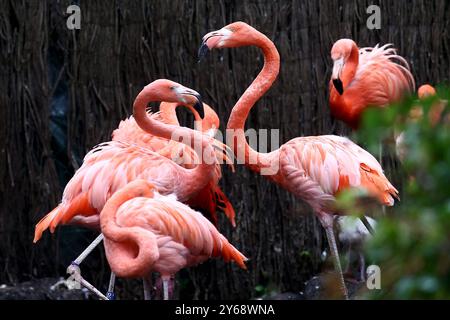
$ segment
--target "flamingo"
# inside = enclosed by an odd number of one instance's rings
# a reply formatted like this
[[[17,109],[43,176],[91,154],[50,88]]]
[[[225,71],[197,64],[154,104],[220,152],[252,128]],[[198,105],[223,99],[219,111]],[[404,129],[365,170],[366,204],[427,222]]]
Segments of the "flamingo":
[[[106,203],[100,215],[101,229],[104,236],[104,246],[107,259],[112,270],[117,276],[129,278],[148,277],[151,272],[159,272],[163,280],[164,300],[168,300],[168,280],[181,269],[201,263],[212,257],[221,257],[226,261],[235,261],[241,268],[246,269],[245,262],[247,258],[234,247],[228,241],[203,215],[177,200],[175,196],[164,196],[159,194],[156,186],[146,180],[138,179],[130,183],[115,193]]]
[[[185,145],[178,142],[151,135],[140,128],[132,115],[128,119],[121,121],[118,128],[112,132],[112,141],[122,141],[136,144],[148,149],[153,150],[187,168],[192,168],[198,160],[194,151]],[[216,208],[221,209],[228,218],[234,228],[236,226],[235,219],[235,212],[231,202],[220,188],[218,183],[222,176],[220,163],[216,163],[215,177],[209,182],[207,186],[187,201],[187,204],[193,207],[205,210],[213,222],[217,227],[218,219],[216,213]],[[176,107],[183,106],[188,108],[194,115],[196,129],[212,137],[214,137],[220,124],[220,120],[214,110],[207,104],[203,102],[204,116],[203,120],[198,113],[192,106],[175,103],[161,102],[158,113],[152,115],[157,119],[165,123],[180,126],[176,114]],[[217,157],[229,164],[232,161],[220,151],[228,148],[217,140],[213,139],[213,144],[218,147]]]
[[[408,64],[406,60],[397,54],[395,49],[389,44],[358,49],[356,43],[350,39],[341,39],[335,42],[331,50],[331,57],[334,63],[329,88],[330,93],[329,102],[332,115],[336,118],[343,121],[353,129],[357,129],[360,123],[362,113],[370,106],[384,107],[395,101],[399,100],[404,94],[414,92],[415,83]]]
[[[199,51],[200,60],[212,48],[221,48],[251,46],[259,47],[263,51],[265,63],[262,70],[233,107],[227,126],[227,141],[230,141],[228,134],[233,132],[232,147],[238,161],[248,166],[251,170],[264,176],[309,204],[325,229],[335,268],[339,276],[341,290],[345,298],[348,298],[333,230],[333,220],[335,197],[341,190],[352,187],[358,187],[367,190],[368,194],[378,199],[380,203],[391,206],[399,193],[386,178],[378,161],[369,153],[345,137],[329,135],[302,137],[295,138],[284,144],[280,148],[269,153],[260,153],[250,147],[244,135],[245,122],[251,109],[270,87],[275,80],[279,72],[280,58],[277,50],[273,42],[260,32],[243,22],[236,22],[205,35]]]
[[[175,194],[180,201],[187,201],[199,192],[213,179],[217,161],[214,149],[210,142],[212,138],[208,137],[197,131],[190,129],[167,124],[157,120],[147,114],[146,109],[148,103],[153,101],[162,100],[193,105],[203,118],[203,106],[200,102],[200,95],[195,91],[167,79],[159,79],[149,84],[139,93],[134,103],[134,117],[138,125],[145,131],[153,135],[168,139],[172,137],[182,137],[181,142],[192,148],[196,145],[201,147],[201,150],[195,149],[200,160],[198,165],[191,169],[185,168],[156,152],[144,148],[137,145],[119,141],[111,141],[100,144],[93,149],[85,156],[83,164],[77,171],[65,188],[61,203],[36,224],[34,240],[35,244],[41,237],[43,232],[49,228],[52,233],[59,224],[69,223],[75,216],[82,217],[87,221],[98,215],[106,202],[115,192],[135,179],[145,179],[154,183],[161,194]],[[70,265],[76,267],[102,239],[102,234]],[[78,272],[71,267],[69,273]]]
[[[446,106],[446,102],[442,101],[437,102],[432,104],[428,114],[429,122],[432,127],[436,126],[441,119],[442,112],[443,112]],[[395,148],[397,156],[401,162],[404,162],[408,153],[408,147],[405,140],[404,132],[397,132],[395,138]],[[436,95],[436,91],[434,87],[428,84],[423,84],[425,85],[420,86],[417,92],[419,100],[423,100]],[[423,111],[422,107],[418,106],[413,106],[408,115],[407,122],[411,123],[416,122],[423,117]],[[450,123],[450,116],[447,116],[445,120],[446,124]]]

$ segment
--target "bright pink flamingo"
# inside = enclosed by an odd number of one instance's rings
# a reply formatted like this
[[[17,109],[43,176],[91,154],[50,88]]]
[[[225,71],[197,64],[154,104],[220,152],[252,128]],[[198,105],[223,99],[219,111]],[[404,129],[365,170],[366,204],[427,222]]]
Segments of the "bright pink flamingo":
[[[339,259],[333,228],[333,220],[335,197],[341,190],[352,187],[358,187],[366,189],[369,194],[375,197],[384,205],[393,205],[394,199],[398,193],[385,176],[380,165],[373,156],[346,138],[332,135],[301,137],[293,139],[283,145],[277,150],[267,153],[260,153],[251,148],[247,142],[244,133],[245,122],[251,109],[270,87],[278,75],[280,60],[278,52],[275,46],[266,36],[244,22],[235,22],[219,30],[206,34],[203,38],[203,43],[199,51],[200,58],[210,49],[218,48],[249,46],[256,46],[262,49],[265,62],[262,70],[250,86],[240,98],[233,108],[227,126],[227,130],[233,130],[234,143],[232,147],[238,159],[252,170],[263,175],[308,203],[313,209],[316,215],[325,229],[335,267],[340,276],[340,281],[343,293],[347,298],[347,292]]]
[[[147,181],[139,179],[132,182],[114,194],[106,203],[101,213],[100,217],[106,255],[111,268],[117,276],[127,278],[148,277],[153,272],[159,272],[163,280],[164,294],[164,299],[168,298],[168,284],[170,277],[176,274],[180,269],[199,264],[212,257],[221,257],[226,261],[235,261],[241,268],[246,269],[245,262],[247,258],[234,247],[228,241],[206,218],[186,205],[178,201],[173,196],[163,196],[158,193],[156,187]]]
[[[142,130],[137,124],[133,116],[120,122],[119,126],[112,134],[112,140],[133,143],[158,153],[173,160],[185,168],[193,168],[198,161],[197,155],[190,147],[175,141],[166,139],[152,135]],[[217,225],[218,219],[216,213],[217,208],[221,209],[229,219],[233,226],[235,226],[235,212],[231,202],[223,192],[218,184],[222,174],[220,163],[217,163],[214,177],[205,188],[200,191],[186,202],[189,205],[199,209],[203,209],[214,224]],[[194,114],[195,124],[195,128],[211,137],[214,137],[220,124],[219,118],[213,109],[203,102],[204,114],[203,120],[198,113],[192,106],[175,103],[161,102],[158,113],[150,115],[154,118],[165,123],[180,126],[176,114],[176,108],[182,106],[187,108]],[[217,140],[212,139],[212,144],[218,147],[216,151],[217,157],[227,163],[231,163],[227,155],[222,153],[227,147]]]
[[[362,113],[370,106],[385,107],[391,103],[399,100],[405,94],[414,92],[415,83],[408,64],[405,59],[397,54],[390,44],[359,49],[354,41],[350,39],[340,39],[334,43],[331,52],[331,57],[334,63],[330,84],[330,97],[329,102],[332,115],[336,118],[343,121],[353,129],[358,129]]]

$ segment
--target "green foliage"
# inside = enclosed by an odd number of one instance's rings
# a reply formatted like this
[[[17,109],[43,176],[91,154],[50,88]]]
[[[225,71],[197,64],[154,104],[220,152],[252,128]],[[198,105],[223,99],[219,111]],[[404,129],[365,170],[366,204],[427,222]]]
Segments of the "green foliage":
[[[450,101],[450,88],[440,87],[437,95],[418,102],[417,97],[412,97],[402,103],[382,110],[369,110],[364,116],[363,125],[358,134],[358,140],[364,142],[371,154],[377,154],[379,143],[383,140],[383,147],[397,133],[404,132],[406,151],[406,156],[399,169],[404,171],[403,186],[397,186],[401,191],[401,202],[397,202],[389,214],[379,219],[375,237],[368,243],[367,254],[371,263],[378,264],[381,269],[381,290],[371,290],[366,297],[376,299],[450,299],[450,293],[450,108],[447,101]],[[447,104],[437,124],[432,124],[428,114],[439,102]],[[407,120],[411,110],[418,107],[423,109],[423,116],[416,121]],[[348,206],[350,194],[346,194],[344,201]]]

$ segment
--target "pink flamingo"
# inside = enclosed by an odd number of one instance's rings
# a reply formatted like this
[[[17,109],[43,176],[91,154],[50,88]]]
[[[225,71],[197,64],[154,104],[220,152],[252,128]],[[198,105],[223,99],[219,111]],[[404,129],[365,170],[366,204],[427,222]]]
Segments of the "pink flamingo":
[[[57,225],[68,223],[76,216],[85,218],[84,223],[88,223],[94,217],[102,210],[105,203],[114,193],[135,179],[145,179],[154,183],[161,194],[175,194],[180,201],[187,201],[203,189],[214,178],[217,160],[214,149],[210,143],[211,138],[191,129],[165,124],[149,116],[146,111],[147,104],[152,101],[162,100],[193,105],[203,117],[203,107],[197,92],[172,81],[164,79],[159,79],[146,86],[137,97],[134,104],[134,117],[138,125],[144,130],[154,135],[169,139],[173,136],[184,138],[180,141],[192,148],[200,144],[202,150],[195,150],[200,160],[198,165],[191,169],[184,168],[164,156],[136,145],[118,141],[113,141],[100,144],[87,154],[82,165],[66,186],[61,203],[36,225],[34,242],[38,241],[47,227],[53,233]],[[77,266],[102,239],[102,234],[73,262]]]
[[[199,264],[212,257],[221,257],[226,261],[235,261],[241,268],[246,269],[245,262],[247,258],[234,247],[228,241],[206,218],[186,205],[176,200],[176,197],[160,195],[154,185],[145,180],[138,179],[132,182],[114,194],[106,203],[101,213],[100,217],[106,255],[111,268],[117,276],[129,278],[148,277],[151,272],[159,272],[163,280],[164,300],[168,299],[168,284],[171,276],[177,273],[180,269]]]
[[[331,52],[331,57],[334,62],[332,74],[329,86],[330,94],[329,102],[332,115],[336,118],[343,121],[354,130],[358,128],[362,114],[369,106],[384,107],[402,98],[404,94],[414,92],[415,83],[408,64],[405,59],[397,54],[390,44],[359,49],[354,41],[350,39],[340,39],[334,43]]]
[[[240,98],[233,108],[227,126],[227,130],[232,130],[234,139],[232,147],[239,161],[243,162],[252,170],[263,175],[308,203],[313,209],[316,215],[325,229],[335,268],[338,273],[343,294],[348,297],[333,231],[333,220],[335,197],[341,190],[352,187],[365,188],[369,194],[377,198],[382,204],[391,206],[394,202],[393,197],[397,197],[398,192],[384,175],[381,166],[373,156],[347,138],[331,135],[300,137],[291,140],[283,145],[277,150],[267,153],[260,153],[251,148],[247,142],[244,133],[245,122],[251,109],[270,87],[278,75],[280,62],[279,54],[274,44],[266,36],[244,22],[235,22],[219,30],[205,34],[199,53],[200,58],[206,54],[209,49],[218,48],[250,46],[256,46],[262,49],[265,63],[263,68],[256,78]]]
[[[166,139],[152,135],[142,130],[137,124],[133,116],[120,122],[119,126],[112,134],[112,140],[133,143],[158,153],[173,160],[185,168],[193,168],[198,161],[197,155],[190,147],[175,141]],[[217,163],[214,177],[205,188],[200,191],[186,202],[189,205],[204,210],[217,227],[218,219],[216,213],[216,208],[221,209],[235,228],[235,211],[230,201],[220,188],[218,183],[222,175],[220,163]],[[176,107],[183,106],[188,108],[194,115],[196,130],[201,131],[211,137],[214,137],[220,124],[219,118],[213,109],[203,102],[204,116],[203,120],[198,113],[192,106],[175,103],[161,102],[158,113],[150,115],[154,118],[165,123],[180,126],[176,114]],[[217,140],[212,139],[213,145],[218,147],[216,151],[217,157],[229,164],[232,161],[222,151],[228,147]]]
[[[106,201],[112,194],[132,180],[139,178],[144,178],[154,182],[162,194],[175,193],[181,201],[186,201],[204,187],[213,177],[216,166],[216,158],[211,158],[212,164],[202,161],[192,169],[186,169],[165,157],[155,152],[136,145],[120,141],[112,141],[98,145],[85,156],[83,164],[66,186],[61,204],[48,214],[37,224],[35,232],[35,243],[41,236],[43,231],[49,228],[52,233],[59,223],[68,223],[76,214],[88,217],[101,211]],[[147,115],[145,103],[162,99],[171,102],[187,103],[194,104],[198,111],[203,116],[202,105],[198,104],[199,94],[174,82],[163,79],[159,79],[146,86],[136,98],[134,106],[134,117],[140,127],[151,134],[170,140],[172,134],[191,139],[187,145],[194,148],[194,139],[201,142],[204,156],[214,155],[214,151],[207,137],[191,129],[165,124]],[[202,151],[198,155],[201,160]],[[186,143],[184,139],[180,142]]]

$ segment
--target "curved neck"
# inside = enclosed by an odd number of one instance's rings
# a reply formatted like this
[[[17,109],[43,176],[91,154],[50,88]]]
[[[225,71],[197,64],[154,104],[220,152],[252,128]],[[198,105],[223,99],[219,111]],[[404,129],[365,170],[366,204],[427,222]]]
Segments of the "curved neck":
[[[188,194],[192,194],[200,190],[210,181],[215,169],[216,159],[214,150],[206,138],[203,134],[194,130],[184,127],[166,124],[147,115],[146,108],[149,102],[158,101],[158,97],[154,95],[152,91],[144,89],[139,94],[134,101],[133,114],[135,120],[141,129],[152,135],[182,143],[192,148],[198,154],[199,164],[192,169],[188,169],[178,166],[180,172],[187,181],[196,182],[190,184],[188,190],[181,188],[177,194],[178,198],[183,201]],[[193,185],[199,190],[191,190]]]
[[[178,103],[161,102],[159,108],[161,118],[166,124],[170,124],[179,126],[179,123],[176,112],[176,108],[180,105],[176,104]]]
[[[244,157],[245,164],[251,169],[258,172],[264,167],[268,165],[268,161],[264,157],[268,154],[260,153],[252,148],[247,141],[244,133],[245,127],[245,123],[250,111],[255,104],[268,90],[278,76],[280,64],[280,58],[277,50],[272,41],[263,34],[255,30],[256,34],[251,43],[262,49],[264,56],[264,66],[258,75],[237,102],[233,108],[227,125],[228,135],[229,129],[233,130],[232,132],[234,140],[232,144],[234,151],[238,158]],[[244,150],[244,155],[239,155],[240,150]]]
[[[341,75],[341,80],[343,85],[344,91],[345,93],[345,89],[350,83],[354,78],[359,62],[359,50],[355,43],[353,43],[352,48],[352,49],[349,56],[345,62]]]
[[[120,206],[127,201],[135,197],[142,195],[132,189],[126,187],[121,190],[117,191],[106,203],[100,215],[100,223],[102,232],[104,236],[104,242],[106,255],[111,268],[119,277],[140,277],[148,275],[154,263],[159,259],[159,251],[154,249],[155,236],[150,232],[140,227],[122,227],[117,222],[117,212]]]

